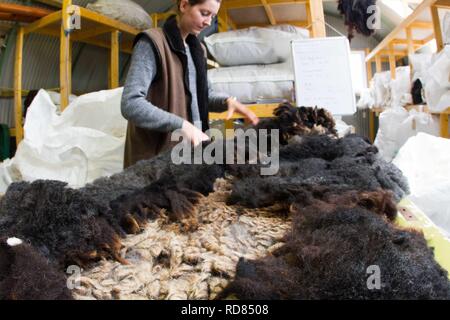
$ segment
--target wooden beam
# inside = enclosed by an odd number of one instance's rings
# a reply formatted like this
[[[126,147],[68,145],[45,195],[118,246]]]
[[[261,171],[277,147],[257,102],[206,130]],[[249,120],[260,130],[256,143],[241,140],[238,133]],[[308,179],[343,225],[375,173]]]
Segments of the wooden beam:
[[[406,30],[408,54],[409,59],[412,54],[414,54],[415,50],[413,37],[412,33],[412,29],[411,27],[407,27]],[[412,82],[414,73],[413,69],[413,66],[410,62],[410,79]]]
[[[394,51],[394,47],[393,44],[390,44],[389,47],[389,53],[390,51],[389,58],[389,64],[390,68],[391,78],[394,79],[396,78],[396,63]]]
[[[75,30],[73,34],[72,35],[72,41],[79,41],[91,38],[107,33],[112,32],[114,29],[112,27],[104,26],[98,26],[91,28],[88,30]]]
[[[14,88],[12,89],[4,88],[0,88],[0,97],[5,98],[14,98],[15,94],[15,92]],[[21,90],[21,93],[22,97],[26,97],[28,95],[29,91],[27,90]]]
[[[444,112],[440,114],[440,136],[444,138],[449,138],[449,118],[450,114]]]
[[[438,0],[435,4],[436,7],[438,8],[449,9],[450,7],[450,0]]]
[[[395,56],[400,56],[400,57],[408,55],[406,50],[402,51],[396,50],[391,51],[390,49],[387,50],[383,50],[379,52],[379,55],[383,56],[388,56],[392,54]]]
[[[111,32],[111,47],[110,54],[109,75],[109,88],[111,89],[118,88],[119,86],[119,31],[115,31]]]
[[[414,49],[414,44],[417,43],[413,40],[412,31],[411,27],[407,27],[406,30],[406,34],[407,40],[406,38],[408,54],[409,55],[413,54],[415,50]],[[396,43],[394,42],[393,42],[394,44]]]
[[[309,29],[309,36],[312,37],[313,37],[312,30],[312,19],[311,10],[309,2],[305,4],[306,14],[307,17],[306,24],[308,24],[304,27]]]
[[[260,0],[265,10],[267,16],[271,25],[276,25],[276,21],[271,8],[267,0]]]
[[[382,66],[381,55],[377,55],[375,56],[376,66],[376,72],[378,73],[382,72]]]
[[[372,60],[374,56],[378,54],[378,52],[388,47],[392,40],[396,38],[398,34],[412,23],[426,10],[438,0],[423,0],[413,12],[406,18],[387,36],[380,42],[374,50],[372,50],[370,54],[366,57],[366,61]]]
[[[71,42],[70,44],[69,20],[69,16],[68,9],[71,4],[71,0],[63,0],[62,17],[62,21],[60,29],[60,69],[61,109],[63,110],[67,107],[69,103],[70,89],[71,86],[69,76],[72,73],[68,70],[71,68],[70,54],[70,50]]]
[[[408,45],[408,30],[407,33],[407,39],[395,39],[391,42],[395,45],[399,44],[404,45]],[[411,40],[411,44],[415,46],[421,46],[425,44],[423,40],[413,40],[412,37],[412,33],[410,38]],[[409,29],[411,28],[407,28],[407,30]]]
[[[432,29],[433,27],[433,26],[432,22],[426,21],[416,21],[412,23],[411,23],[409,27],[413,29]]]
[[[62,17],[62,13],[61,11],[57,11],[39,20],[24,27],[24,33],[26,34],[30,33],[35,32],[35,31],[50,25],[61,21]]]
[[[54,12],[55,11],[51,10],[40,8],[21,5],[8,3],[0,3],[0,12],[7,13],[15,14],[19,15],[32,17],[41,18],[45,16]]]
[[[152,13],[151,15],[153,26],[153,28],[158,28],[158,24],[159,20],[158,13]]]
[[[41,3],[57,8],[62,8],[62,1],[60,0],[34,0],[34,2],[38,2]]]
[[[325,22],[323,5],[322,1],[310,0],[309,3],[311,13],[312,21],[312,33],[313,37],[326,37],[326,33]]]
[[[381,62],[385,63],[383,62],[389,63],[389,57],[381,57]],[[399,60],[403,59],[405,57],[403,56],[396,56],[395,59],[396,61]]]
[[[227,8],[223,7],[221,7],[218,13],[218,32],[227,32],[228,30],[228,20],[229,16],[228,13]]]
[[[430,10],[431,12],[433,24],[434,35],[436,40],[437,48],[438,52],[442,50],[444,46],[443,41],[441,26],[439,17],[438,8],[435,6],[431,6]]]
[[[367,79],[368,83],[369,84],[373,76],[372,73],[372,61],[368,61],[366,64]],[[365,52],[366,55],[369,54],[370,50],[371,49],[367,48],[366,47]]]
[[[16,45],[15,63],[14,74],[14,96],[15,118],[16,137],[16,141],[17,147],[23,138],[23,126],[22,119],[23,115],[22,108],[22,79],[23,51],[24,35],[24,31],[23,27],[20,27],[17,32]]]
[[[11,21],[24,22],[28,23],[36,21],[39,18],[34,17],[19,15],[11,13],[6,13],[0,12],[0,21]]]

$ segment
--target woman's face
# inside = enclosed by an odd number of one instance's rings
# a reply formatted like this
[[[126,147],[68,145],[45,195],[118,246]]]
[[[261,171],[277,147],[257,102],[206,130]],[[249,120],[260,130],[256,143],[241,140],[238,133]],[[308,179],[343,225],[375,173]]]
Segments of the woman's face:
[[[180,20],[180,27],[184,29],[187,32],[192,34],[197,35],[203,30],[207,27],[211,25],[211,22],[217,14],[220,7],[220,3],[216,0],[207,0],[203,3],[192,6],[189,4],[188,0],[182,0],[180,4],[181,17]]]

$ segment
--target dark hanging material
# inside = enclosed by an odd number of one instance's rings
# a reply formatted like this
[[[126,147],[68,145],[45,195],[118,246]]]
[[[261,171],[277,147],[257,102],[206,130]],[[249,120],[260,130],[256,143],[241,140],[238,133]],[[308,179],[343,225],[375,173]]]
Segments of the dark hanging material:
[[[421,79],[416,79],[413,84],[411,91],[412,96],[414,105],[415,104],[423,104],[424,102],[422,95],[423,86],[420,80]]]
[[[354,31],[364,35],[365,36],[369,36],[373,34],[375,30],[373,28],[369,28],[367,23],[369,20],[375,13],[370,7],[376,5],[376,0],[338,0],[338,9],[341,15],[344,15],[345,21],[345,25],[348,26],[348,37],[350,41],[354,36]]]

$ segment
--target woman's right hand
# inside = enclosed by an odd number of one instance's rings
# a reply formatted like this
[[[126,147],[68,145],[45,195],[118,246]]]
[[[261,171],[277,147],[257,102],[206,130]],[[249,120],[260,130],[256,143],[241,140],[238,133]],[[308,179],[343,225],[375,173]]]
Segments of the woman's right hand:
[[[184,120],[183,123],[181,130],[184,136],[190,141],[192,145],[197,146],[201,143],[201,142],[210,140],[210,138],[204,133],[188,121]]]

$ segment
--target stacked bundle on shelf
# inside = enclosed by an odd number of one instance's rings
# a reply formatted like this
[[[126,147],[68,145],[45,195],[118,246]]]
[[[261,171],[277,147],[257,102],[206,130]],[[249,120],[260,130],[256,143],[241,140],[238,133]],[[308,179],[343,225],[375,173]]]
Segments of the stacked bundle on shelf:
[[[410,74],[410,66],[396,68],[396,79],[392,79],[389,71],[374,74],[369,90],[365,91],[358,104],[359,108],[380,108],[384,110],[380,115],[379,128],[375,143],[384,159],[388,161],[393,160],[397,153],[409,138],[420,132],[436,136],[440,135],[439,115],[432,114],[445,111],[450,105],[450,45],[446,45],[442,51],[436,54],[426,53],[413,54],[409,56],[409,61],[413,71],[412,78]],[[414,108],[408,111],[410,105],[423,105],[422,108]]]
[[[242,102],[253,103],[261,99],[283,99],[292,100],[294,76],[292,65],[290,41],[295,40],[309,38],[309,33],[306,29],[285,25],[264,28],[255,27],[215,34],[204,39],[209,52],[221,67],[209,70],[208,76],[213,89],[218,92],[223,92],[235,96]]]
[[[436,54],[426,53],[420,53],[409,55],[409,61],[413,71],[412,77],[410,74],[411,70],[410,66],[396,67],[396,78],[392,79],[389,71],[380,72],[374,75],[369,88],[362,96],[358,105],[361,108],[381,108],[385,109],[403,107],[407,105],[426,103],[430,111],[435,112],[440,112],[446,110],[450,104],[450,80],[448,76],[450,73],[450,45],[446,45],[443,50]]]
[[[134,27],[139,30],[143,30],[151,28],[153,24],[150,16],[140,5],[135,2],[131,0],[97,0],[96,2],[87,4],[86,8],[101,14],[108,17],[122,22]]]

